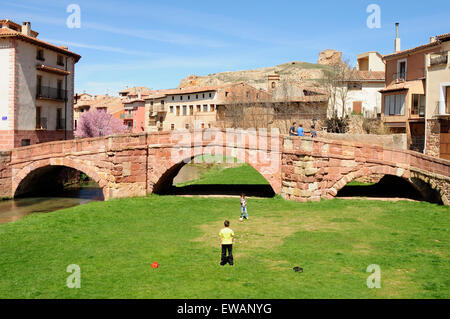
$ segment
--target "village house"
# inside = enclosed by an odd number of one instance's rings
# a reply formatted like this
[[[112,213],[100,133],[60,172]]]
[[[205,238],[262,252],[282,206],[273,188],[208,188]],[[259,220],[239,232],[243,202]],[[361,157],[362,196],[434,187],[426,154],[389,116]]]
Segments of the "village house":
[[[244,97],[256,96],[265,93],[244,83],[231,84],[218,86],[198,87],[173,89],[156,91],[145,99],[147,124],[147,131],[186,129],[197,129],[217,127],[217,117],[218,109],[224,105],[228,101],[235,99],[241,100]]]
[[[383,59],[386,64],[386,88],[379,90],[382,94],[382,119],[386,127],[390,128],[393,133],[407,133],[409,149],[436,156],[448,158],[450,153],[448,148],[449,110],[447,106],[450,96],[450,70],[448,64],[448,57],[450,34],[442,35],[431,38],[429,43],[407,50],[401,50],[397,24],[397,32],[395,52],[384,56]]]
[[[85,93],[77,94],[74,99],[74,128],[76,131],[81,115],[86,112],[94,110],[101,111],[105,111],[113,115],[114,118],[120,119],[123,113],[123,105],[122,100],[118,97],[112,97],[108,95],[97,95],[93,97],[92,95]]]
[[[120,116],[124,123],[128,127],[130,131],[136,133],[146,131],[147,125],[146,116],[145,103],[145,99],[155,92],[145,87],[132,87],[119,92],[119,95],[123,104],[123,112]]]
[[[21,25],[9,20],[0,20],[0,151],[16,147],[57,140],[69,139],[73,138],[73,100],[75,63],[77,63],[82,56],[68,50],[66,46],[57,46],[43,41],[37,38],[38,32],[32,30],[30,22],[23,22]]]
[[[354,114],[360,114],[367,118],[376,118],[381,115],[381,95],[379,90],[385,87],[385,65],[381,55],[377,52],[360,53],[357,57],[357,65],[355,70],[350,71],[347,79],[340,83],[336,90],[345,90],[346,97],[345,99],[345,112],[347,115]],[[342,115],[342,100],[338,98],[335,102],[330,99],[330,107],[328,116],[331,117],[335,112],[340,118]]]

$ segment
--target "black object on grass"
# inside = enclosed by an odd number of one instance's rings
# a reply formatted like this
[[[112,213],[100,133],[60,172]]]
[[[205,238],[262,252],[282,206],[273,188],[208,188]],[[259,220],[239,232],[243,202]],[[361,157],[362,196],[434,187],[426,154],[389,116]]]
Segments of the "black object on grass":
[[[303,272],[303,268],[299,267],[295,267],[293,268],[294,272],[298,272],[302,273]]]

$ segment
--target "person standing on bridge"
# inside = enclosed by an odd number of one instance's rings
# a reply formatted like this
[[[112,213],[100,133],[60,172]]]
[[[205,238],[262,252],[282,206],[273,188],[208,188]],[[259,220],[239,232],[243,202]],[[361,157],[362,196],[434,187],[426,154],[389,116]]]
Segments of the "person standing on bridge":
[[[221,259],[220,265],[223,266],[229,263],[231,267],[234,263],[232,252],[232,247],[235,239],[234,236],[235,236],[233,230],[229,228],[230,224],[229,220],[225,220],[224,224],[225,228],[224,228],[219,232],[220,242],[222,250]],[[227,257],[227,253],[228,251],[228,255]]]
[[[297,136],[304,136],[304,130],[302,126],[302,125],[301,123],[297,129]]]
[[[316,138],[317,136],[317,132],[314,125],[312,125],[311,128],[311,133],[310,131],[311,137],[312,138]]]
[[[290,128],[289,133],[290,136],[295,136],[297,135],[296,128],[296,122],[294,122]]]

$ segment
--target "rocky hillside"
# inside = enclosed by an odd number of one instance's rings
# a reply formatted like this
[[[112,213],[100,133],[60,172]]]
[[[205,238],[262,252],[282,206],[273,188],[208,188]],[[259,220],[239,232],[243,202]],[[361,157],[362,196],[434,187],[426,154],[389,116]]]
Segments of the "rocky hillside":
[[[191,87],[212,86],[240,82],[244,82],[258,89],[267,89],[268,83],[267,76],[270,74],[278,74],[281,81],[292,80],[310,82],[316,82],[322,75],[322,71],[328,66],[324,65],[295,61],[271,67],[257,69],[231,72],[225,72],[201,76],[192,75],[182,80],[181,81],[178,87],[181,88]]]

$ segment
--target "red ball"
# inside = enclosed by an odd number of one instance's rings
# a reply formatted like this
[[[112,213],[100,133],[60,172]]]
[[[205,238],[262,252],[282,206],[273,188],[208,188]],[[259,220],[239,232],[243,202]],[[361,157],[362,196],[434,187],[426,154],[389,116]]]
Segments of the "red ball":
[[[159,267],[159,264],[156,262],[155,262],[151,264],[151,267],[155,269]]]

